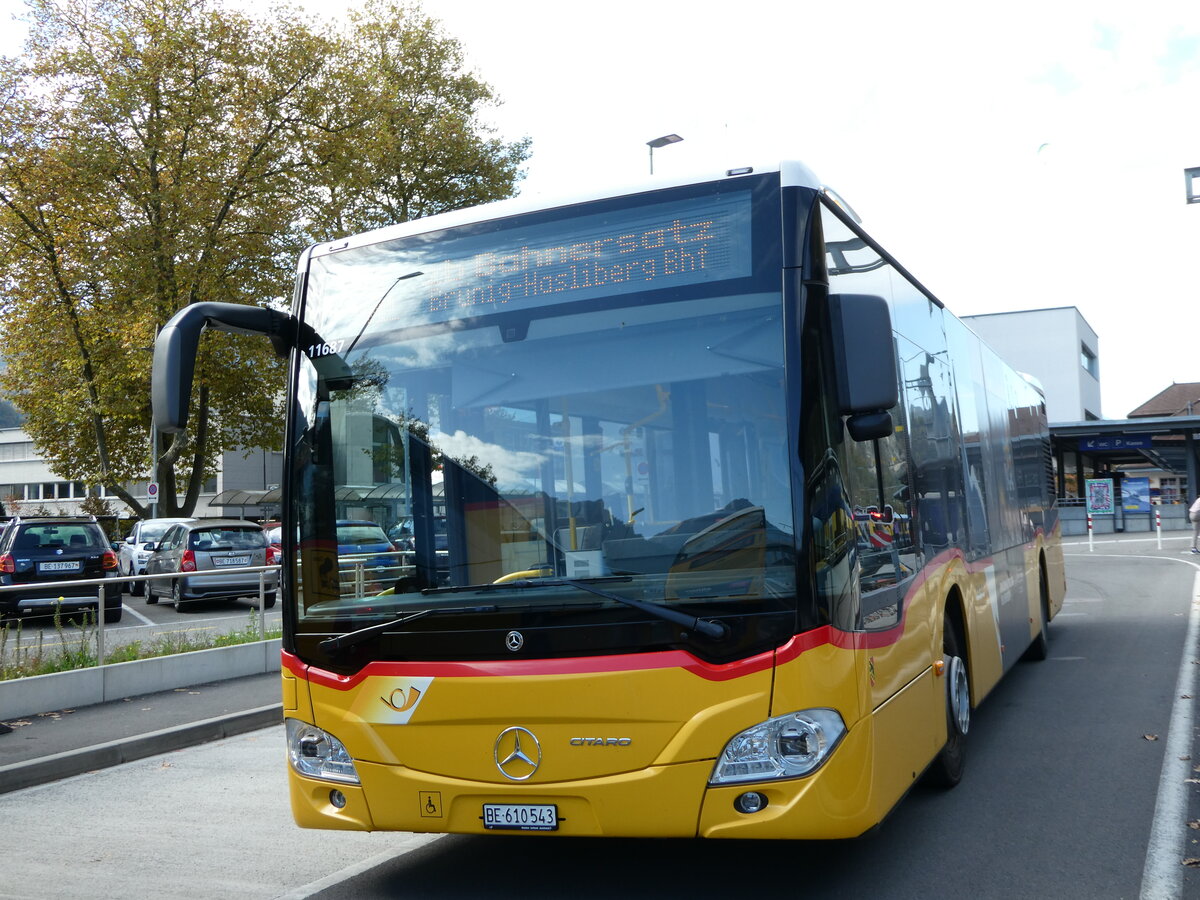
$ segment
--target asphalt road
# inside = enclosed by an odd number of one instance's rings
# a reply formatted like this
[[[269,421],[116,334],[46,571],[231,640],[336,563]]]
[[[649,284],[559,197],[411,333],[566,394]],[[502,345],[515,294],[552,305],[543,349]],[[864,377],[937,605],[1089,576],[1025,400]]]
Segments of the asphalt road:
[[[552,835],[474,837],[305,832],[293,826],[288,808],[280,726],[0,796],[0,821],[8,841],[0,897],[198,896],[361,898],[693,897],[770,896],[787,897],[1200,898],[1200,870],[1183,863],[1199,857],[1200,795],[1200,755],[1194,697],[1200,690],[1200,567],[1182,542],[1139,539],[1068,545],[1068,604],[1053,624],[1050,660],[1019,664],[974,714],[966,780],[951,792],[918,786],[871,836],[839,843],[572,840]]]

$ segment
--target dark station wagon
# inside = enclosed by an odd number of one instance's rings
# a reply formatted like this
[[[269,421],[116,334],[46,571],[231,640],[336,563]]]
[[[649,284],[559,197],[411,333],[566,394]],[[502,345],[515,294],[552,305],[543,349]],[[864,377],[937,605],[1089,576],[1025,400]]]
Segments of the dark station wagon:
[[[104,595],[104,622],[119,622],[122,615],[121,583],[117,580],[117,557],[101,527],[93,517],[18,517],[9,521],[0,537],[0,584],[7,586],[29,585],[22,589],[0,591],[0,619],[14,619],[24,616],[50,616],[58,612],[68,613],[97,607],[100,590]],[[102,585],[81,585],[76,583],[86,579],[113,579]]]

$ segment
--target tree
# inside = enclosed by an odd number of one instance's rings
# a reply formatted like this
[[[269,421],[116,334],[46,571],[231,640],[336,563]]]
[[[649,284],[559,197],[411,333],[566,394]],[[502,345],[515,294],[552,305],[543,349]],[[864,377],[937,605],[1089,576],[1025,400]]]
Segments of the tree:
[[[142,516],[147,513],[125,486],[144,477],[150,466],[149,348],[159,327],[179,309],[200,300],[283,305],[297,254],[305,243],[513,193],[529,142],[503,143],[492,138],[479,116],[494,100],[488,87],[462,71],[462,50],[414,7],[373,2],[344,30],[308,25],[295,10],[277,10],[265,21],[229,11],[213,0],[30,0],[31,36],[23,58],[0,60],[0,322],[0,350],[9,364],[0,384],[26,416],[25,427],[57,476],[107,487]],[[225,449],[281,446],[282,367],[264,340],[216,333],[203,340],[187,434],[161,438],[157,451],[161,515],[189,514],[195,507],[201,486]]]
[[[419,7],[386,0],[372,0],[359,11],[350,13],[348,28],[340,35],[339,52],[331,74],[343,94],[355,98],[352,104],[330,103],[321,138],[310,145],[320,164],[315,167],[318,200],[311,224],[317,237],[348,234],[511,196],[529,152],[529,139],[505,144],[481,123],[481,115],[498,103],[490,87],[465,70],[461,44],[445,36],[436,21],[422,14]]]

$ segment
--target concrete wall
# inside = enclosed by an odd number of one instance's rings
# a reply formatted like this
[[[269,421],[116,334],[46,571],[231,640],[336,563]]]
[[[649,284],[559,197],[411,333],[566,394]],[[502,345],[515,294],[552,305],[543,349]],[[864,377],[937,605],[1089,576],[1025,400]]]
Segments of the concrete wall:
[[[161,657],[4,681],[0,681],[0,720],[16,718],[67,708],[80,707],[118,699],[280,670],[281,639],[253,643],[184,653]]]
[[[1154,507],[1150,513],[1126,513],[1093,517],[1093,535],[1100,535],[1118,533],[1156,533],[1155,510],[1161,517],[1161,527],[1164,535],[1174,531],[1177,538],[1181,530],[1190,536],[1192,526],[1187,520],[1186,506],[1179,505]],[[1063,536],[1087,536],[1087,517],[1086,506],[1060,507],[1059,514]]]

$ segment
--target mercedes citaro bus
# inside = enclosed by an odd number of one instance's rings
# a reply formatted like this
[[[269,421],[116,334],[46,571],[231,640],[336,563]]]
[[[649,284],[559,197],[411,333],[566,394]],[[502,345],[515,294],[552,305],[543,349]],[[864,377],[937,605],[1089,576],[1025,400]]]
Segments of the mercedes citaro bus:
[[[262,334],[289,358],[282,540],[282,690],[293,814],[302,827],[423,832],[816,839],[857,836],[876,825],[922,776],[951,786],[963,775],[972,710],[1020,658],[1045,656],[1048,627],[1066,591],[1042,391],[1010,368],[862,228],[853,214],[802,165],[788,162],[552,202],[513,200],[444,214],[310,247],[300,258],[291,312],[207,302],[184,307],[159,334],[154,357],[154,421],[163,432],[185,429],[193,380],[204,377],[203,329]],[[392,582],[364,595],[344,591],[335,522],[348,517],[411,530]]]

